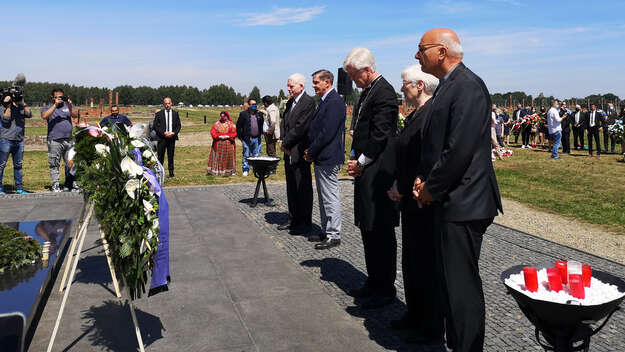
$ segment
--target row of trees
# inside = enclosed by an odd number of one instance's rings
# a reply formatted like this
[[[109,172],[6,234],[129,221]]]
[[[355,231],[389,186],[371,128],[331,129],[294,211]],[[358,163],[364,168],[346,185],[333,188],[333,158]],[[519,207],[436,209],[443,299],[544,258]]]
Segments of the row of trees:
[[[157,105],[162,103],[163,97],[167,96],[171,97],[174,103],[182,102],[195,105],[242,105],[245,97],[231,87],[224,84],[219,84],[201,90],[196,87],[188,86],[161,86],[157,88],[145,86],[134,87],[129,85],[122,85],[114,88],[113,91],[119,92],[119,105]],[[83,104],[92,97],[96,106],[102,98],[108,105],[109,89],[107,88],[78,86],[60,83],[36,82],[28,82],[25,86],[25,101],[32,105],[38,105],[49,102],[50,93],[53,88],[60,87],[72,99],[75,104]],[[521,91],[498,93],[491,95],[492,102],[500,106],[514,106],[518,104],[538,106],[549,106],[553,96],[546,97],[541,92],[536,98]],[[618,106],[624,106],[625,102],[613,93],[606,94],[595,94],[584,97],[559,98],[582,105],[597,104],[601,109],[611,102]],[[354,88],[351,95],[345,96],[345,100],[348,105],[353,105],[357,102],[359,95],[358,89]],[[254,86],[247,97],[256,100],[259,104],[262,97],[259,87]],[[278,94],[272,96],[274,101],[278,102],[287,96],[281,88]],[[12,86],[12,82],[5,81],[0,81],[0,88]]]

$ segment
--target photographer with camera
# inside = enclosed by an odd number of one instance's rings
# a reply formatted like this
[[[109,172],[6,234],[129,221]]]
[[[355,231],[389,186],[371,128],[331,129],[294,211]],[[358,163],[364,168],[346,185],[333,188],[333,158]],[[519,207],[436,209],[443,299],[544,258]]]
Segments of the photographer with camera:
[[[24,141],[25,119],[32,117],[32,113],[29,107],[24,103],[22,90],[11,88],[9,94],[4,96],[0,108],[0,119],[1,123],[0,134],[0,194],[4,194],[3,181],[3,175],[5,167],[8,161],[9,155],[12,157],[15,189],[15,193],[20,194],[25,194],[29,192],[24,191],[22,181],[23,175],[22,164],[24,148]]]
[[[61,158],[65,160],[66,178],[66,186],[67,190],[72,190],[73,184],[67,184],[68,178],[67,152],[72,146],[71,138],[72,136],[72,123],[77,123],[77,116],[73,110],[71,100],[66,96],[61,88],[54,88],[51,94],[52,104],[43,107],[41,111],[41,117],[47,121],[48,131],[47,135],[48,155],[51,183],[52,185],[51,192],[61,192],[59,184],[60,175],[59,170]]]

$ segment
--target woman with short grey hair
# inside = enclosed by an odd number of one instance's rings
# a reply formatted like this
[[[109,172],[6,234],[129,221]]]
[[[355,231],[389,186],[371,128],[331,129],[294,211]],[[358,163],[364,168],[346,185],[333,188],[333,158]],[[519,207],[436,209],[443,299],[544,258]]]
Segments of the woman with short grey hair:
[[[404,126],[397,138],[389,144],[389,158],[396,158],[395,181],[391,189],[387,192],[390,199],[399,203],[401,211],[402,239],[402,268],[407,311],[401,319],[391,322],[392,328],[398,330],[412,330],[410,338],[423,343],[441,341],[443,336],[443,327],[442,314],[432,302],[435,302],[438,291],[433,289],[438,284],[434,272],[431,268],[435,267],[435,249],[432,221],[432,207],[420,208],[412,195],[412,190],[420,160],[421,138],[432,104],[431,98],[440,81],[435,77],[422,71],[419,64],[406,68],[401,74],[402,82],[401,90],[404,94],[406,103],[416,107],[405,119]]]

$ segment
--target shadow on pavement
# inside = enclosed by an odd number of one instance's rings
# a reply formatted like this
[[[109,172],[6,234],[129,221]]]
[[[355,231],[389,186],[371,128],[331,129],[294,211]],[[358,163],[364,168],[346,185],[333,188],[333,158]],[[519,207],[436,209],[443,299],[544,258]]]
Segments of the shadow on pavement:
[[[65,348],[64,351],[68,351],[86,335],[92,346],[98,346],[101,350],[116,351],[134,351],[138,349],[137,341],[128,306],[116,300],[107,300],[100,306],[93,306],[84,312],[81,319],[87,321],[83,323],[82,330],[84,332]],[[149,346],[157,340],[163,338],[162,331],[165,330],[159,317],[153,315],[134,308],[145,347]]]
[[[382,308],[366,310],[355,305],[347,307],[345,310],[353,316],[364,319],[364,325],[368,332],[370,339],[385,349],[400,351],[414,351],[433,352],[446,351],[442,345],[429,345],[427,346],[407,343],[403,340],[410,333],[402,332],[404,333],[397,332],[391,329],[390,324],[391,320],[398,319],[404,314],[406,307],[402,301],[396,300],[395,302]],[[338,286],[342,291],[347,292],[360,287],[365,283],[366,275],[351,264],[341,259],[335,258],[327,258],[323,259],[312,259],[303,261],[299,264],[306,267],[319,267],[321,271],[321,280],[331,282]]]

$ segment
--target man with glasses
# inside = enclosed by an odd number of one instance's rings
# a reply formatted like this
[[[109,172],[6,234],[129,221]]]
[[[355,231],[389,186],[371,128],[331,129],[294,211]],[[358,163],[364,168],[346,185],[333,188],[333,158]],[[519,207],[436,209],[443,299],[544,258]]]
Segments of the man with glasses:
[[[492,105],[489,93],[483,81],[462,63],[463,51],[456,33],[449,29],[439,28],[426,32],[422,37],[415,57],[421,64],[423,71],[439,78],[440,82],[433,98],[429,123],[424,128],[420,162],[412,193],[422,207],[433,207],[433,233],[438,240],[435,245],[442,311],[446,320],[447,345],[455,351],[482,351],[485,331],[485,305],[478,263],[483,235],[502,206],[491,158],[491,127],[490,110]]]
[[[366,267],[368,276],[364,286],[348,293],[361,301],[363,309],[376,308],[392,303],[396,296],[395,288],[397,247],[394,228],[399,224],[399,215],[391,199],[385,193],[394,183],[394,165],[387,159],[382,157],[390,139],[396,135],[398,114],[397,96],[391,84],[376,71],[376,64],[373,54],[367,48],[355,48],[349,53],[344,62],[343,68],[358,87],[363,90],[353,112],[353,136],[351,153],[347,168],[348,174],[354,177],[354,214],[356,225],[360,228],[364,249]]]

